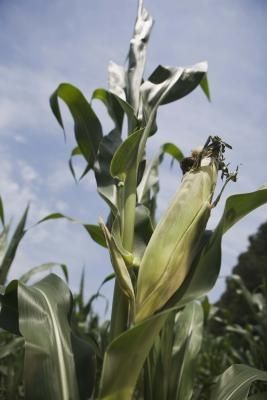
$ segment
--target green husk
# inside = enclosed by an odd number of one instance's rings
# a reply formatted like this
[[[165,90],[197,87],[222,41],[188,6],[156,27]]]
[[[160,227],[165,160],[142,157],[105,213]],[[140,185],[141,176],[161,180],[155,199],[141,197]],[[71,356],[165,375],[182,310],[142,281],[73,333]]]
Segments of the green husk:
[[[169,207],[161,219],[154,232],[147,247],[141,262],[138,278],[137,286],[136,307],[136,322],[137,322],[151,315],[165,304],[175,292],[180,287],[188,273],[191,264],[198,250],[200,241],[210,215],[211,203],[217,179],[218,163],[215,157],[203,158],[200,168],[192,169],[186,173],[179,189]]]

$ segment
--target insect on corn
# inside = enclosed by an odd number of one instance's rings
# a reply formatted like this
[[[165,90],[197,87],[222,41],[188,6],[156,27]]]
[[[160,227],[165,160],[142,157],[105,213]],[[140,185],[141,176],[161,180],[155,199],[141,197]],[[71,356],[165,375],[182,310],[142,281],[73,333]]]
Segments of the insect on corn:
[[[164,305],[182,284],[189,271],[191,264],[199,249],[199,245],[210,215],[210,211],[213,206],[212,200],[217,180],[218,172],[224,165],[224,155],[225,147],[231,147],[216,136],[209,138],[204,146],[193,159],[192,165],[184,175],[181,185],[168,208],[158,224],[148,244],[141,262],[138,276],[136,302],[136,322],[144,319],[163,307]],[[227,174],[232,177],[231,173]]]

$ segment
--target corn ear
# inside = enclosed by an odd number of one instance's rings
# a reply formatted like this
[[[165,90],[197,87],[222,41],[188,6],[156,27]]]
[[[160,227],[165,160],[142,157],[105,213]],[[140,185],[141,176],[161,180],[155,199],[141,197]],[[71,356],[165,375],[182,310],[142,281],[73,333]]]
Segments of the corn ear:
[[[130,275],[124,260],[123,256],[120,251],[113,237],[110,233],[107,227],[104,222],[100,218],[99,224],[104,234],[109,251],[111,260],[118,283],[122,291],[129,301],[130,311],[130,319],[132,319],[134,315],[135,307],[135,296],[133,287]]]
[[[212,157],[202,159],[200,167],[196,170],[192,169],[184,175],[181,186],[175,196],[156,228],[149,242],[142,259],[139,271],[137,284],[136,307],[136,323],[151,315],[165,304],[181,285],[187,275],[194,257],[196,255],[201,237],[204,232],[210,213],[212,199],[217,179],[218,161]]]

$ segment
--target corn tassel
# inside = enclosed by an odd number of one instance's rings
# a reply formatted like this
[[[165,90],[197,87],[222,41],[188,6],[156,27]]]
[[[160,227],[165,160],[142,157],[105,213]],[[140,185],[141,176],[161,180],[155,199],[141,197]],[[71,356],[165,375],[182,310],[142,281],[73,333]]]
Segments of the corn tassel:
[[[196,254],[201,237],[205,230],[206,225],[210,215],[211,203],[217,179],[218,165],[218,160],[216,156],[202,158],[200,167],[196,169],[192,169],[184,175],[181,185],[170,205],[157,226],[148,244],[141,263],[138,276],[136,302],[136,322],[142,320],[161,308],[179,288],[187,275],[194,257]]]

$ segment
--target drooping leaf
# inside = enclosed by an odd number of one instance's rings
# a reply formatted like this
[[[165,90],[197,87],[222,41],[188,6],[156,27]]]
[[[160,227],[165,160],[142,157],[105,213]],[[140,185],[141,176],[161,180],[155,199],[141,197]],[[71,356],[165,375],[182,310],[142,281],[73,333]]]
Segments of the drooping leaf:
[[[234,364],[225,371],[219,378],[213,389],[211,396],[212,399],[221,400],[244,400],[248,398],[249,389],[252,383],[258,380],[263,381],[267,381],[267,371],[262,371],[252,367],[240,364]]]
[[[170,304],[180,304],[181,306],[192,300],[199,298],[208,292],[214,285],[220,272],[221,260],[221,243],[223,234],[242,218],[254,209],[267,203],[267,184],[254,192],[233,195],[227,198],[222,218],[213,233],[209,234],[203,249],[194,261],[189,274],[181,288],[176,293]]]
[[[109,134],[104,137],[100,143],[97,158],[94,167],[98,193],[108,204],[115,214],[117,209],[117,195],[115,181],[111,174],[110,169],[111,161],[115,153],[120,145],[122,141],[120,132],[114,128]]]
[[[130,134],[137,128],[139,123],[137,117],[133,108],[131,105],[113,92],[105,90],[107,89],[99,88],[101,89],[97,89],[93,92],[92,99],[97,99],[103,102],[107,109],[108,113],[112,119],[115,125],[115,129],[121,133],[124,113],[125,113],[128,119],[128,123],[129,123],[131,127]]]
[[[195,65],[192,67],[186,68],[158,67],[152,75],[152,81],[148,80],[141,85],[141,92],[143,104],[143,118],[145,122],[145,127],[139,147],[138,156],[138,165],[143,157],[145,147],[148,137],[156,131],[155,123],[158,107],[161,105],[177,100],[191,92],[200,82],[206,72],[207,74],[207,63],[203,62]]]
[[[132,105],[136,114],[139,106],[140,86],[142,81],[146,57],[147,44],[149,39],[149,37],[153,24],[152,18],[143,6],[143,0],[139,0],[137,16],[135,25],[134,30],[133,38],[131,39],[129,53],[128,57],[129,61],[128,71],[127,78],[128,76],[127,85],[127,98],[128,102]]]
[[[119,336],[109,345],[105,354],[101,378],[99,400],[122,400],[131,399],[139,375],[145,360],[152,346],[155,339],[162,328],[170,312],[169,309],[167,312],[156,315],[131,328]]]
[[[184,158],[184,156],[181,150],[173,143],[166,143],[161,146],[161,150],[162,154],[168,154],[175,160],[179,162]]]
[[[73,164],[73,158],[76,157],[80,156],[83,157],[82,153],[78,145],[71,151],[71,154],[68,162],[71,173],[76,183],[79,179],[79,181],[89,172],[91,168],[89,164],[86,165],[83,172],[79,178],[77,178]]]
[[[151,108],[157,103],[158,99],[160,99],[160,105],[171,103],[169,102],[177,101],[191,92],[198,86],[207,72],[207,62],[202,62],[189,67],[167,67],[159,65],[156,69],[142,86],[142,90],[143,96],[148,99]]]
[[[200,86],[206,96],[209,101],[211,101],[209,86],[207,74],[206,72],[203,77],[201,81],[200,82]]]
[[[82,225],[93,240],[100,245],[104,247],[106,247],[105,240],[104,236],[99,226],[98,225],[90,224],[85,224],[79,221],[65,215],[61,213],[51,213],[37,222],[37,224],[43,223],[43,222],[56,219],[65,219],[71,222],[76,223]]]
[[[103,103],[106,107],[109,115],[113,121],[115,125],[115,127],[120,133],[122,129],[123,120],[123,116],[125,111],[120,105],[124,103],[123,102],[117,99],[117,96],[110,92],[102,88],[99,88],[94,91],[92,95],[92,99],[97,99],[103,102]],[[128,112],[128,107],[127,110]]]
[[[65,102],[71,113],[74,121],[74,128],[76,141],[83,155],[91,168],[92,168],[95,160],[100,142],[103,136],[101,124],[92,108],[79,89],[72,85],[67,83],[61,83],[50,98],[50,106],[57,120],[64,130],[64,127],[62,119],[58,100],[59,98]]]
[[[3,285],[6,281],[9,270],[13,261],[15,257],[18,246],[26,231],[25,230],[25,226],[27,218],[29,207],[30,206],[28,206],[25,211],[11,238],[8,246],[3,257],[0,267],[0,284],[2,284]]]
[[[62,264],[50,262],[51,263],[46,263],[42,264],[30,269],[24,274],[20,277],[19,281],[24,284],[26,284],[32,277],[33,276],[41,272],[48,271],[46,270],[51,271],[53,268],[58,267],[61,269],[67,282],[68,282],[68,270],[66,265],[64,264]]]

